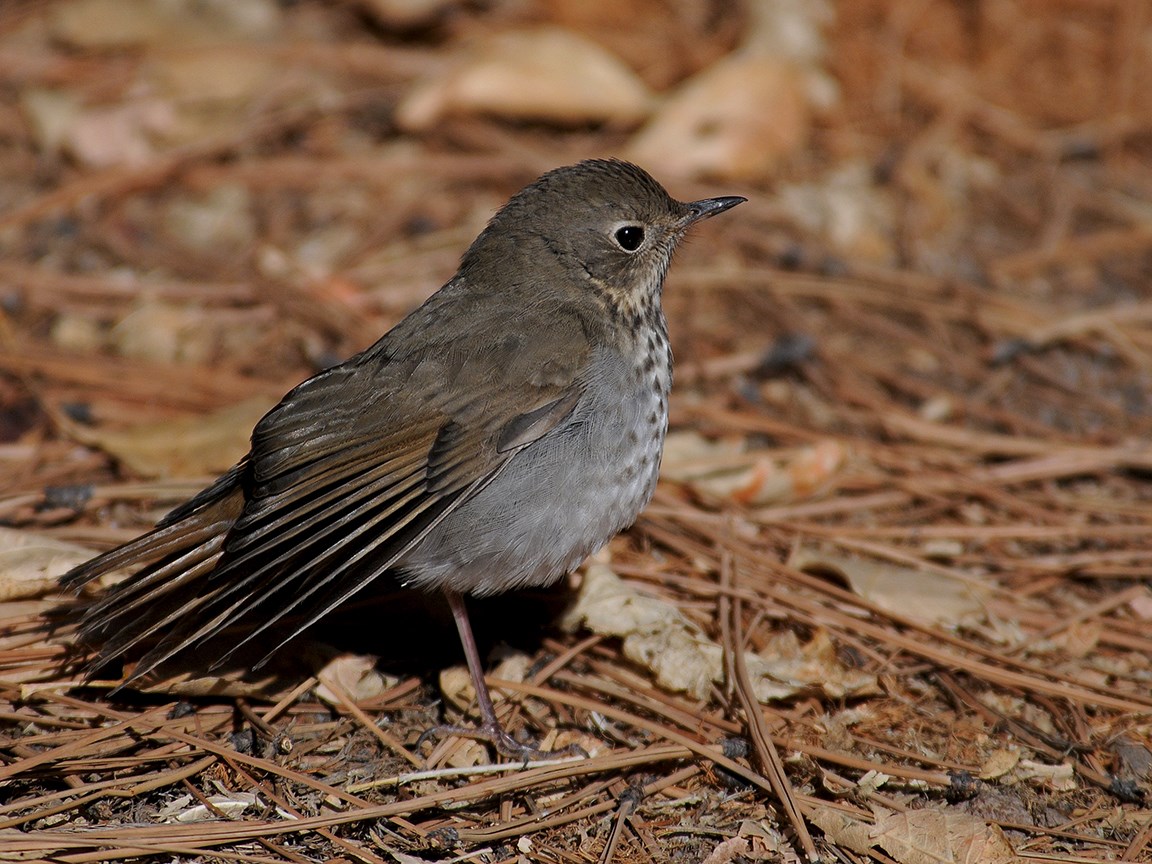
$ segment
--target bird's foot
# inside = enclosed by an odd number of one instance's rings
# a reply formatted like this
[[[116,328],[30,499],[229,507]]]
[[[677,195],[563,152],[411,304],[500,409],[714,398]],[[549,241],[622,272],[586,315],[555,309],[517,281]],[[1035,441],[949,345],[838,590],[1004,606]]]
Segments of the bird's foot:
[[[496,752],[505,757],[526,763],[535,760],[581,756],[587,759],[588,753],[576,743],[557,750],[545,750],[533,744],[518,741],[498,723],[485,723],[475,727],[470,727],[446,724],[434,726],[422,733],[416,743],[417,749],[425,742],[437,736],[452,735],[482,741],[491,745]]]

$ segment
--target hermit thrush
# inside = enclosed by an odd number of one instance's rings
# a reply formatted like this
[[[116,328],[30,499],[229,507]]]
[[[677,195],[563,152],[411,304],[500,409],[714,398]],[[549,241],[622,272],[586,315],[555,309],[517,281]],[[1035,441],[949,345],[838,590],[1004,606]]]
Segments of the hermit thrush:
[[[166,516],[154,530],[69,572],[63,582],[74,587],[116,568],[144,565],[91,606],[81,622],[81,638],[109,659],[141,643],[149,646],[126,684],[178,653],[195,648],[219,659],[286,617],[300,622],[293,636],[386,573],[413,587],[442,591],[450,604],[477,691],[482,724],[475,734],[509,756],[534,753],[502,730],[495,716],[462,596],[490,594],[557,581],[634,520],[653,494],[665,435],[672,361],[661,303],[661,286],[677,243],[692,224],[742,203],[740,196],[679,203],[642,169],[622,161],[593,160],[551,171],[512,197],[471,245],[451,280],[369,349],[297,386],[255,426],[248,456],[211,486]]]

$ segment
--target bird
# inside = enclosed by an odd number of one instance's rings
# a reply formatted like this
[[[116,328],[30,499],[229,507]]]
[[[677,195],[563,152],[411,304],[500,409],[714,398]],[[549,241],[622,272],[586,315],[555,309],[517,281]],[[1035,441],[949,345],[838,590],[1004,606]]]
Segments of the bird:
[[[480,724],[465,733],[490,743],[502,756],[534,758],[541,752],[504,731],[495,713],[464,599],[557,582],[634,521],[654,494],[666,431],[673,361],[660,294],[675,249],[690,227],[747,200],[733,195],[680,203],[645,170],[621,159],[590,159],[544,173],[500,208],[464,254],[453,277],[372,346],[298,384],[254,426],[249,453],[215,482],[161,519],[154,529],[75,568],[61,578],[73,591],[111,571],[137,568],[78,613],[78,638],[95,656],[87,672],[136,649],[144,652],[120,686],[129,686],[177,655],[212,656],[217,666],[245,643],[278,624],[292,623],[280,646],[385,575],[415,589],[440,592],[450,608],[477,695]]]

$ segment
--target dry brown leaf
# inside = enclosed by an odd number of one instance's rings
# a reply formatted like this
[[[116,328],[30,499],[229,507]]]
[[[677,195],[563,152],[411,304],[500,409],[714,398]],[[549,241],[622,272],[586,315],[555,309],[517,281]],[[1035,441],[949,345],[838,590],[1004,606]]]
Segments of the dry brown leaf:
[[[629,155],[668,174],[753,181],[773,175],[779,166],[802,147],[810,135],[812,107],[826,108],[838,99],[836,80],[824,69],[828,50],[824,32],[833,16],[832,6],[822,0],[799,3],[791,0],[754,0],[746,4],[750,22],[740,49],[697,74],[676,89],[632,143]]]
[[[395,848],[390,847],[385,851],[399,864],[427,864],[427,859],[419,856],[409,854]]]
[[[466,666],[456,665],[441,670],[439,677],[439,684],[442,695],[459,710],[465,710],[476,703],[476,692],[470,673]],[[491,673],[494,678],[515,682],[523,682],[526,678],[533,660],[522,652],[512,652],[500,660]]]
[[[157,141],[174,128],[176,116],[171,104],[164,100],[153,98],[145,98],[112,105],[87,108],[78,113],[68,132],[66,148],[79,162],[94,168],[102,168],[120,165],[136,167],[148,164],[155,157]]]
[[[744,438],[738,437],[717,439],[707,438],[693,430],[673,430],[667,435],[661,465],[661,477],[683,483],[688,483],[708,472],[717,470],[717,466],[729,466],[745,458]]]
[[[446,700],[458,710],[466,710],[470,705],[475,703],[476,691],[468,670],[463,664],[442,668],[438,676],[439,690]]]
[[[210,796],[206,799],[207,803],[193,804],[194,799],[189,795],[182,796],[172,801],[157,814],[157,818],[164,822],[187,823],[219,820],[221,814],[228,818],[237,818],[247,809],[257,803],[257,795],[253,792],[234,792],[226,795],[222,794]]]
[[[741,822],[738,832],[739,837],[747,842],[747,849],[746,856],[752,860],[763,860],[778,861],[782,859],[787,860],[792,856],[788,853],[794,854],[792,849],[785,837],[775,830],[769,828],[766,823],[753,819],[746,819]]]
[[[901,864],[1005,864],[1018,860],[1016,854],[999,829],[974,816],[953,810],[925,809],[891,813],[879,819],[871,832],[871,843],[881,848]]]
[[[110,346],[121,356],[156,363],[205,364],[210,360],[214,346],[211,330],[207,325],[208,314],[203,310],[192,306],[171,304],[144,298],[109,332]]]
[[[216,47],[202,53],[178,53],[158,55],[149,69],[164,94],[180,105],[202,107],[210,103],[219,108],[221,103],[230,103],[239,106],[248,105],[266,90],[279,71],[282,76],[283,70],[271,56],[254,52],[247,46],[239,45],[235,47]]]
[[[157,46],[167,42],[177,47],[185,47],[192,41],[217,41],[231,39],[267,37],[278,29],[282,15],[274,0],[245,0],[241,3],[224,0],[92,0],[68,0],[54,5],[49,21],[51,35],[55,40],[81,48],[100,49]]]
[[[1121,735],[1112,744],[1111,748],[1115,758],[1115,774],[1119,779],[1132,781],[1142,784],[1152,781],[1152,752],[1146,744],[1135,738],[1127,735]]]
[[[143,692],[184,697],[244,697],[276,702],[298,685],[304,676],[330,673],[357,700],[368,700],[397,682],[373,670],[374,658],[356,655],[338,654],[330,646],[303,638],[289,651],[278,651],[256,670],[252,666],[263,661],[258,653],[232,659],[218,671],[205,668],[208,663],[198,663],[194,652],[183,659],[184,670],[159,677],[152,673],[143,682],[133,682],[133,688]],[[94,686],[118,686],[120,681],[93,682]],[[325,697],[334,695],[329,687],[323,691]],[[131,674],[132,666],[128,663],[124,673]]]
[[[794,551],[788,565],[797,569],[833,572],[842,576],[856,594],[881,608],[908,619],[930,624],[952,627],[982,619],[992,588],[972,578],[953,577],[942,571],[927,572],[888,562],[881,562],[838,553],[829,549],[800,546]]]
[[[344,700],[332,687],[328,682],[335,684],[338,689],[358,703],[372,700],[396,684],[399,680],[385,675],[376,669],[376,657],[370,655],[348,654],[340,654],[328,661],[316,675],[320,683],[315,689],[316,696],[331,705],[341,705]]]
[[[261,397],[256,397],[210,414],[142,425],[124,430],[94,428],[74,423],[62,417],[57,418],[70,436],[84,444],[101,449],[118,459],[139,476],[152,478],[201,477],[223,473],[247,453],[252,428],[271,406],[271,400]]]
[[[1009,785],[1024,783],[1045,788],[1055,792],[1068,792],[1078,788],[1074,766],[1070,762],[1053,765],[1041,763],[1022,758],[1014,768],[999,779],[1002,784]]]
[[[253,104],[267,99],[270,89],[290,86],[302,93],[314,93],[325,85],[326,80],[317,70],[293,68],[287,71],[270,53],[252,50],[251,44],[238,43],[234,45],[212,45],[202,51],[176,51],[157,54],[144,72],[149,76],[142,87],[163,97],[173,108],[174,116],[170,126],[164,130],[164,143],[168,148],[193,144],[206,138],[241,134],[246,125],[251,122],[250,112]]]
[[[904,812],[878,812],[876,824],[871,825],[840,810],[820,804],[810,815],[810,821],[824,832],[829,841],[865,855],[875,847],[879,847],[900,864],[1007,864],[1020,860],[999,829],[974,816],[952,810],[934,809],[912,810]]]
[[[981,766],[978,775],[981,780],[991,780],[999,778],[1009,773],[1019,764],[1021,757],[1019,751],[1000,748],[992,752]]]
[[[50,338],[53,344],[67,351],[79,354],[84,353],[95,353],[103,347],[105,340],[105,335],[100,325],[89,316],[69,313],[62,313],[56,317],[51,327]]]
[[[803,82],[790,63],[773,57],[736,55],[726,59],[699,73],[675,91],[632,141],[627,155],[660,175],[750,181],[772,176],[783,161],[799,150],[810,134],[810,116]]]
[[[822,831],[829,842],[866,855],[874,845],[871,838],[872,825],[849,815],[839,808],[817,803],[807,815],[809,822]]]
[[[750,842],[741,836],[721,840],[700,864],[728,864],[733,861],[749,859]]]
[[[686,692],[697,698],[705,698],[713,686],[724,681],[723,649],[670,602],[642,595],[612,571],[603,553],[588,562],[578,598],[562,624],[570,630],[582,626],[594,632],[621,638],[623,654],[651,672],[660,686],[676,692]],[[833,698],[877,692],[874,676],[843,666],[826,632],[819,631],[804,645],[789,631],[774,636],[763,654],[748,653],[746,660],[756,699],[763,701],[793,697],[798,693],[819,690]]]
[[[792,630],[783,630],[773,634],[761,651],[751,657],[764,665],[761,679],[753,681],[753,688],[761,702],[771,698],[785,698],[796,693],[820,690],[829,698],[840,699],[850,696],[860,696],[880,692],[874,675],[844,665],[840,660],[840,653],[826,630],[818,627],[804,643]],[[758,664],[752,662],[749,672]]]
[[[162,4],[148,0],[72,0],[55,6],[50,21],[52,34],[55,39],[79,47],[107,49],[105,48],[136,46],[156,42],[168,30],[169,22]]]
[[[458,742],[444,763],[446,767],[455,768],[467,768],[491,763],[491,758],[484,743],[478,740],[464,738]]]
[[[34,139],[41,152],[47,154],[58,154],[66,149],[71,131],[81,110],[81,104],[73,94],[62,90],[33,88],[24,88],[20,96],[21,110],[33,134]]]
[[[40,148],[47,153],[65,152],[83,165],[95,168],[103,168],[120,165],[137,166],[146,164],[155,157],[156,141],[172,129],[175,122],[175,114],[169,102],[151,96],[108,105],[83,106],[69,94],[50,90],[30,90],[22,96],[21,105],[35,133]]]
[[[0,602],[34,598],[59,589],[58,578],[72,568],[90,559],[95,553],[86,547],[53,539],[33,532],[0,527]]]
[[[662,463],[662,476],[687,486],[704,500],[713,503],[732,501],[748,506],[759,506],[810,497],[828,484],[845,462],[847,453],[839,442],[829,440],[773,457],[766,451],[745,451],[743,441],[731,440],[711,441],[693,431],[675,433],[668,438]]]
[[[615,56],[589,40],[559,28],[546,27],[498,34],[479,44],[463,61],[418,84],[397,107],[397,122],[408,131],[426,131],[447,115],[485,114],[514,119],[544,121],[566,125],[590,123],[634,124],[647,115],[651,97],[645,84]]]

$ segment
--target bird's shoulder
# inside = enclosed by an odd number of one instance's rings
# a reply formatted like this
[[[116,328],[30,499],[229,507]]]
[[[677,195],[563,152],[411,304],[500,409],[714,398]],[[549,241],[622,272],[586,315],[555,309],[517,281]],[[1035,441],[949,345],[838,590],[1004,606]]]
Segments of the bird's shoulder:
[[[371,461],[423,459],[432,474],[452,475],[452,486],[492,470],[511,452],[540,438],[564,419],[578,403],[588,382],[597,338],[595,310],[584,303],[557,297],[545,287],[505,292],[479,291],[455,279],[366,350],[298,385],[255,426],[249,460],[258,482],[289,474],[296,477],[299,468],[338,459],[353,452],[372,454]]]

